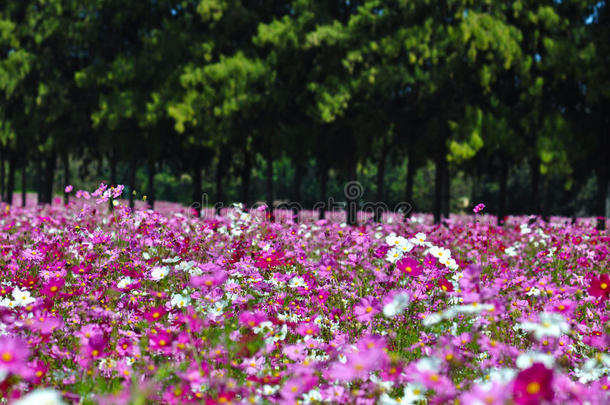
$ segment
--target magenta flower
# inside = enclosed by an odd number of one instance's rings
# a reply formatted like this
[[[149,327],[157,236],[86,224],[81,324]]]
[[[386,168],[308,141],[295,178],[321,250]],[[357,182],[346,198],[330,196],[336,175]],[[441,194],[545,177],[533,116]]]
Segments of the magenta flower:
[[[73,190],[73,186],[71,185],[67,185],[64,190],[65,193],[69,193]]]
[[[544,400],[549,401],[553,399],[554,394],[552,386],[553,376],[553,371],[548,369],[541,363],[534,363],[531,367],[520,372],[516,378],[513,389],[513,394],[516,405],[533,405],[541,403]]]
[[[410,276],[415,277],[422,273],[422,269],[417,260],[413,258],[409,257],[404,257],[396,263],[398,269],[404,273]]]
[[[475,214],[480,212],[485,208],[485,204],[481,203],[478,203],[473,209],[473,211]]]
[[[372,320],[374,316],[380,312],[379,303],[377,300],[370,296],[360,300],[358,304],[354,308],[353,312],[355,317],[358,321],[363,323],[368,322]]]
[[[147,311],[143,315],[146,320],[150,322],[155,322],[161,320],[163,317],[167,312],[163,307],[154,307],[152,308],[151,308]]]
[[[598,277],[594,277],[591,281],[590,286],[588,290],[589,294],[593,296],[602,300],[607,300],[610,296],[610,276],[607,274],[603,274]]]
[[[16,374],[26,378],[32,376],[32,371],[27,362],[29,355],[29,350],[27,344],[20,339],[7,336],[0,336],[0,371]]]

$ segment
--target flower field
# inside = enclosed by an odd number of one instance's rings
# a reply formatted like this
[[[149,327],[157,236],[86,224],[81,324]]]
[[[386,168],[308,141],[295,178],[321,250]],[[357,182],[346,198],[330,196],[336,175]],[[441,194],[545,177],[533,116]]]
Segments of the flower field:
[[[219,216],[194,217],[179,209],[156,212],[139,209],[133,212],[121,205],[107,213],[106,198],[118,197],[120,191],[101,188],[94,194],[97,204],[82,192],[67,206],[0,207],[0,404],[189,404],[308,404],[327,403],[350,404],[606,404],[610,402],[609,306],[610,282],[608,274],[610,238],[583,220],[572,224],[559,218],[547,223],[524,217],[510,218],[504,227],[496,227],[487,215],[452,217],[445,226],[434,226],[426,215],[415,215],[407,223],[390,214],[385,222],[349,227],[333,220],[265,221],[264,211],[243,212],[238,206]]]

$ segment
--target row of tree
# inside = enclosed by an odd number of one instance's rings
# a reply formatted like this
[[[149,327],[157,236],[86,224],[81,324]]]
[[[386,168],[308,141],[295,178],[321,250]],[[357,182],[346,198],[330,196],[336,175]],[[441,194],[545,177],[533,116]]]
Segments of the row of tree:
[[[449,214],[450,179],[458,169],[476,178],[484,161],[499,183],[497,213],[500,220],[507,211],[507,183],[512,168],[525,162],[531,167],[530,213],[548,215],[551,203],[550,180],[558,175],[568,187],[594,175],[597,180],[596,214],[603,217],[608,190],[610,153],[608,130],[610,106],[608,1],[591,0],[354,0],[332,1],[306,0],[150,0],[130,2],[115,0],[3,0],[0,10],[0,189],[4,199],[11,202],[17,172],[25,183],[27,170],[36,171],[40,202],[51,202],[55,172],[61,170],[66,183],[70,183],[70,160],[109,162],[111,184],[117,184],[117,164],[128,165],[127,188],[134,190],[138,167],[148,168],[148,198],[154,202],[154,176],[161,166],[192,174],[194,201],[200,201],[203,168],[214,166],[216,200],[225,201],[223,185],[230,170],[241,178],[240,201],[249,202],[253,167],[261,156],[265,160],[267,201],[274,201],[273,161],[288,156],[294,168],[292,200],[300,202],[303,177],[314,161],[321,202],[326,200],[329,170],[340,173],[344,181],[357,180],[357,166],[373,162],[377,167],[377,199],[384,200],[384,176],[391,162],[406,160],[405,201],[412,201],[414,172],[431,160],[435,163],[434,215],[437,222]]]

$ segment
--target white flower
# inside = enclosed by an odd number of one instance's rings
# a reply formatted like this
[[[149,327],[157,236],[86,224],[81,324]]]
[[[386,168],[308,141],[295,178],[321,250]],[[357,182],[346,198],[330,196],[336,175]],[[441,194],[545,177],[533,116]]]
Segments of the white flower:
[[[19,288],[15,288],[12,292],[12,294],[14,301],[14,305],[17,306],[26,306],[37,301],[33,298],[28,290],[20,290]]]
[[[429,251],[429,253],[438,259],[442,263],[447,259],[451,258],[451,254],[450,250],[443,248],[435,246],[432,246]]]
[[[303,287],[307,286],[306,282],[305,281],[302,277],[297,276],[297,277],[292,278],[289,283],[289,286],[293,288]]]
[[[440,359],[436,357],[425,357],[418,360],[416,364],[416,369],[421,372],[432,372],[436,373],[439,372],[442,363]]]
[[[163,259],[163,263],[175,263],[179,261],[180,261],[180,257],[176,256],[175,257]]]
[[[126,287],[134,282],[130,277],[126,277],[122,279],[117,283],[117,287],[122,289]]]
[[[303,402],[304,404],[308,404],[314,402],[321,402],[323,399],[320,393],[319,389],[315,388],[310,391],[306,393],[303,394]]]
[[[164,278],[168,275],[169,271],[169,267],[165,266],[156,266],[158,267],[153,267],[153,268],[150,275],[152,280],[157,281],[158,281]]]
[[[13,405],[64,405],[65,403],[62,399],[61,395],[58,391],[48,388],[44,388],[35,390],[14,402],[13,401]]]
[[[554,366],[555,360],[552,355],[536,352],[531,351],[519,355],[517,358],[515,363],[518,368],[522,369],[526,369],[530,367],[535,363],[543,363],[547,368],[551,368]]]
[[[184,296],[180,294],[173,294],[170,303],[172,307],[184,308],[185,307],[190,304],[190,300],[191,300],[189,296]]]
[[[371,374],[370,377],[371,382],[372,382],[376,385],[383,391],[387,391],[391,390],[394,384],[394,382],[390,381],[385,381],[380,378],[374,374]]]
[[[419,232],[412,238],[410,240],[413,244],[421,246],[425,246],[427,244],[426,240],[426,236],[424,233],[420,232]]]
[[[533,332],[536,338],[540,339],[546,336],[557,337],[570,331],[570,327],[563,316],[557,313],[542,313],[540,316],[540,323],[527,322],[517,325],[520,329]]]
[[[399,293],[394,296],[392,301],[384,306],[383,310],[383,314],[387,317],[393,317],[399,314],[407,308],[410,302],[409,295],[405,293]]]
[[[442,315],[438,313],[434,313],[427,315],[422,321],[422,325],[425,327],[434,325],[442,321],[443,319]]]
[[[594,381],[599,380],[602,376],[610,374],[610,356],[605,354],[601,354],[600,358],[591,358],[587,360],[581,369],[576,369],[574,372],[577,377],[579,377],[579,382],[585,384]]]
[[[531,232],[532,231],[528,226],[527,224],[521,224],[520,226],[520,230],[521,234],[527,234]]]
[[[391,248],[386,254],[386,260],[391,263],[395,263],[402,258],[403,254],[403,252],[400,248],[396,247]]]

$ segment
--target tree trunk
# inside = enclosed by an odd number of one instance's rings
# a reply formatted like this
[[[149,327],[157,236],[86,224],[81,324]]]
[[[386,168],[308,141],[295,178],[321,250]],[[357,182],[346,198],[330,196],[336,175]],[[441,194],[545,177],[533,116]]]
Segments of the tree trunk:
[[[27,162],[24,158],[24,161],[22,162],[21,173],[21,203],[22,207],[26,207],[27,199]]]
[[[17,161],[16,157],[13,153],[9,160],[9,170],[6,188],[6,202],[11,205],[13,204],[13,196],[15,185],[15,181],[17,166]]]
[[[444,169],[443,166],[447,164],[443,154],[439,154],[437,157],[435,167],[435,187],[433,208],[434,222],[435,224],[439,224],[441,220],[442,211],[443,189],[443,173]]]
[[[53,197],[53,184],[54,176],[56,165],[56,153],[54,150],[50,152],[45,161],[45,165],[44,172],[41,173],[40,196],[40,203],[45,204],[51,204]]]
[[[148,177],[148,183],[147,198],[150,208],[154,210],[154,205],[156,197],[155,192],[155,185],[154,181],[155,177],[155,164],[154,160],[150,159],[148,161],[147,173]]]
[[[540,199],[539,195],[540,175],[540,161],[537,156],[532,159],[531,166],[531,194],[530,209],[532,214],[536,215],[540,215]]]
[[[70,175],[69,158],[69,154],[65,153],[62,159],[64,174],[64,186],[66,186],[70,184]],[[66,206],[69,202],[69,193],[65,192],[64,193],[64,203]]]
[[[299,222],[299,213],[302,201],[302,196],[301,191],[302,185],[302,181],[305,174],[305,165],[299,159],[295,164],[295,174],[293,184],[293,193],[292,210],[293,218],[295,222]]]
[[[442,177],[443,175],[442,184],[442,209],[443,217],[447,219],[449,218],[450,210],[450,176],[448,166],[446,159],[442,159],[444,160],[443,170]]]
[[[5,154],[3,150],[0,150],[0,198],[1,200],[6,202],[5,187]]]
[[[508,180],[509,169],[505,159],[502,159],[500,171],[499,183],[498,208],[497,221],[497,225],[499,226],[504,224],[504,218],[506,214],[507,184]]]
[[[348,182],[344,189],[344,193],[347,199],[347,203],[346,222],[348,225],[355,226],[357,225],[358,199],[362,194],[362,190],[361,186],[357,181],[356,164],[356,160],[353,155],[348,164]]]
[[[129,185],[129,206],[132,211],[135,207],[135,195],[134,191],[136,190],[136,162],[133,157],[130,162],[129,169],[128,179]]]
[[[110,185],[112,186],[116,186],[117,184],[117,158],[115,148],[113,147],[111,152],[110,159]]]
[[[249,193],[251,174],[252,167],[251,158],[251,154],[244,148],[244,163],[242,168],[241,177],[241,201],[245,207],[249,207]]]
[[[596,207],[597,225],[597,229],[601,231],[606,229],[606,202],[608,191],[608,177],[606,172],[603,168],[598,171],[597,176],[597,184]]]
[[[225,154],[223,150],[219,155],[218,161],[216,167],[215,179],[216,185],[216,195],[215,214],[220,216],[222,205],[224,200],[223,189],[223,170]]]
[[[192,203],[191,207],[194,208],[196,216],[200,218],[203,206],[202,195],[202,183],[201,166],[198,160],[193,162],[192,171],[193,169],[192,176],[193,185],[192,194]]]
[[[43,169],[42,165],[43,155],[39,154],[36,165],[36,180],[37,200],[37,204],[40,204],[39,205],[43,203],[42,198],[42,194],[43,194],[42,190],[43,178]]]
[[[273,202],[274,202],[273,189],[273,159],[272,154],[270,148],[267,150],[266,157],[266,194],[268,214],[269,219],[272,223],[275,220]]]
[[[318,216],[320,220],[325,219],[325,214],[327,207],[327,195],[328,173],[328,166],[325,160],[322,160],[321,164],[320,177],[320,203],[319,216]]]
[[[413,154],[412,148],[409,148],[408,152],[407,171],[406,175],[405,198],[405,202],[410,205],[410,209],[405,212],[405,218],[410,218],[412,214],[413,208],[413,193],[415,165],[415,160]]]
[[[548,174],[544,179],[543,184],[543,190],[544,196],[543,194],[542,211],[542,217],[545,222],[550,222],[550,214],[551,196],[550,179]]]
[[[387,141],[385,137],[384,138],[380,159],[377,167],[376,190],[376,203],[380,203],[384,201],[384,178],[387,156],[388,152]],[[375,205],[374,210],[373,220],[376,222],[380,222],[382,211]]]

